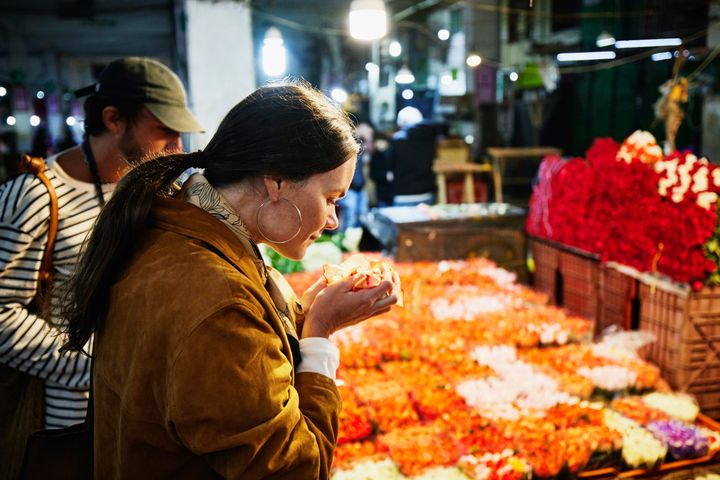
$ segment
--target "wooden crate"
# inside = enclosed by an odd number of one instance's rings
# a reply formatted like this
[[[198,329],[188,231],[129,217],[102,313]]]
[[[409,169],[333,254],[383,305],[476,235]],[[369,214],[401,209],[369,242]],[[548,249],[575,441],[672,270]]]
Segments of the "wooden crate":
[[[547,293],[551,302],[563,307],[571,314],[583,316],[592,320],[597,319],[599,281],[601,264],[598,256],[567,246],[558,243],[535,237],[530,237],[530,246],[535,265],[534,287],[543,292]]]
[[[653,332],[658,340],[643,350],[646,359],[660,367],[663,376],[673,388],[693,394],[698,400],[703,412],[714,418],[720,418],[720,287],[706,288],[697,292],[660,279],[643,279],[639,283],[640,319],[639,329]]]
[[[600,270],[601,264],[598,257],[584,252],[568,250],[560,252],[559,261],[560,272],[562,280],[562,305],[572,314],[583,316],[592,320],[597,320]]]
[[[403,225],[399,232],[395,260],[400,262],[425,260],[438,261],[448,259],[459,259],[479,257],[492,259],[499,266],[518,274],[518,281],[525,282],[527,277],[526,262],[527,241],[523,231],[509,228],[479,228],[473,224],[453,224],[446,223]]]
[[[596,322],[596,335],[600,335],[603,330],[611,326],[616,326],[625,330],[637,329],[639,320],[638,278],[629,268],[611,262],[603,263],[600,274],[598,316]]]
[[[533,285],[535,289],[547,294],[548,298],[551,303],[557,304],[557,287],[559,271],[559,256],[560,250],[558,246],[545,242],[531,236],[529,241],[531,254],[533,258],[535,266],[535,270],[533,278]]]

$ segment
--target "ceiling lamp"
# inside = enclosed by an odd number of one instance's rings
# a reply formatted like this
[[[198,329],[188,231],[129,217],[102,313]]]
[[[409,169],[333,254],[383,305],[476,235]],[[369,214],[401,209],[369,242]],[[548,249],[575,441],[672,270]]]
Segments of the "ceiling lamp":
[[[352,37],[358,40],[375,40],[384,37],[387,31],[387,14],[385,8],[384,0],[353,0],[350,7],[349,20],[350,33]]]
[[[560,62],[586,61],[603,60],[611,60],[616,58],[616,53],[613,51],[594,51],[590,52],[576,52],[562,53],[558,54],[556,58]]]
[[[264,44],[262,48],[262,60],[264,72],[269,76],[279,76],[285,73],[286,67],[286,51],[281,33],[274,25],[267,30],[264,40]]]
[[[475,54],[472,54],[467,57],[466,62],[467,65],[473,68],[477,67],[482,63],[482,59],[479,55]]]
[[[389,54],[393,57],[398,57],[400,56],[402,52],[402,47],[401,45],[398,41],[394,40],[389,44]]]
[[[605,30],[603,30],[597,38],[596,42],[596,46],[600,48],[611,46],[615,44],[616,40],[613,35]]]
[[[395,82],[399,84],[410,84],[414,82],[415,78],[413,74],[407,66],[402,66],[398,71],[395,77]]]
[[[670,46],[678,46],[682,45],[682,38],[662,38],[660,39],[649,39],[629,40],[615,41],[615,48],[646,48]]]

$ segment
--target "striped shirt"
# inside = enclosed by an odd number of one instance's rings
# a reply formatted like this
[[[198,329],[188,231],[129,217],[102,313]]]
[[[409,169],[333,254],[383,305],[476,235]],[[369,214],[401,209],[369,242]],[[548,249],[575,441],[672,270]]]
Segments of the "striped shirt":
[[[65,339],[61,332],[62,324],[57,314],[61,298],[67,289],[67,283],[78,262],[81,246],[100,211],[94,185],[76,180],[69,176],[55,162],[56,156],[46,160],[48,167],[46,174],[56,191],[59,205],[59,227],[53,255],[54,279],[50,304],[50,318],[40,318],[27,308],[36,293],[38,273],[47,239],[50,209],[48,190],[34,174],[22,174],[0,186],[0,363],[45,380],[45,428],[60,428],[82,422],[85,418],[90,377],[90,359],[79,352],[59,353]],[[107,200],[114,187],[112,183],[102,186]],[[86,345],[86,351],[90,351],[92,345]]]

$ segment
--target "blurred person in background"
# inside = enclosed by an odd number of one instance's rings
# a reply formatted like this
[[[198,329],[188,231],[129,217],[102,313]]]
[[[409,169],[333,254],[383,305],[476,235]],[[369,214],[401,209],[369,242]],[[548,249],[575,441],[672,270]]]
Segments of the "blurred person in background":
[[[376,132],[370,161],[369,176],[374,185],[375,192],[376,206],[380,208],[392,206],[394,193],[393,178],[393,172],[389,167],[386,155],[389,144],[388,140],[389,136],[382,132]]]
[[[438,127],[430,122],[424,122],[422,114],[417,108],[408,106],[399,111],[397,117],[397,125],[400,129],[392,135],[386,156],[389,167],[393,177],[394,192],[393,201],[393,206],[414,206],[422,203],[431,204],[435,201],[436,182],[432,167],[435,155]]]
[[[50,197],[47,187],[32,173],[22,174],[0,186],[0,374],[0,478],[13,480],[21,462],[27,437],[33,430],[60,428],[83,422],[86,416],[91,358],[78,352],[61,352],[63,322],[58,316],[58,306],[78,262],[81,246],[105,202],[110,198],[115,185],[133,163],[148,155],[183,150],[179,132],[195,132],[203,130],[187,107],[185,91],[178,77],[162,63],[146,58],[128,57],[114,60],[102,71],[96,84],[78,91],[77,96],[89,95],[84,103],[85,119],[85,137],[82,145],[73,147],[47,159],[45,173],[54,188],[58,198],[59,227],[52,257],[53,278],[48,307],[41,309],[31,304],[38,288],[38,274],[48,236]],[[92,353],[91,339],[85,349]]]
[[[374,132],[372,127],[367,123],[359,123],[356,129],[356,134],[361,144],[361,149],[358,158],[350,187],[345,196],[339,200],[338,204],[340,208],[340,230],[344,231],[349,228],[356,228],[361,227],[361,218],[368,212],[369,206],[368,194],[366,190],[365,171],[365,166],[369,163],[373,150],[373,140]]]

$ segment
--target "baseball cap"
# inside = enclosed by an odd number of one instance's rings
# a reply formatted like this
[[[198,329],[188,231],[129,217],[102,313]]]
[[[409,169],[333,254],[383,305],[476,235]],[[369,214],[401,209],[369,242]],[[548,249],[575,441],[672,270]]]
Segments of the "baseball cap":
[[[184,88],[178,76],[162,63],[145,57],[124,57],[112,61],[100,74],[98,80],[95,84],[80,89],[75,92],[77,98],[94,93],[102,94],[111,97],[138,101],[146,107],[167,127],[178,132],[204,132],[203,128],[187,107],[187,101]]]

